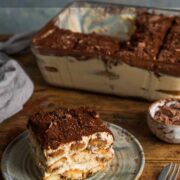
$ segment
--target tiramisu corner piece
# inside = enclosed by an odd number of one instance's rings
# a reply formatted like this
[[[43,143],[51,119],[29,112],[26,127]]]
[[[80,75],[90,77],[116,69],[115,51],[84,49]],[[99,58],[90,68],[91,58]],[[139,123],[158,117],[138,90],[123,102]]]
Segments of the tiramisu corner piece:
[[[114,153],[112,146],[113,146],[114,138],[112,133],[105,125],[99,116],[97,112],[89,108],[80,107],[82,108],[71,109],[61,108],[59,110],[52,112],[44,112],[38,113],[30,117],[28,122],[28,126],[29,138],[35,153],[35,158],[41,171],[43,175],[43,180],[77,179],[83,179],[88,177],[100,171],[104,170],[107,165],[109,164],[113,157]]]
[[[164,43],[161,51],[159,57],[159,61],[167,63],[175,63],[179,68],[180,62],[180,17],[176,17],[174,20],[173,24],[171,28],[168,33]]]

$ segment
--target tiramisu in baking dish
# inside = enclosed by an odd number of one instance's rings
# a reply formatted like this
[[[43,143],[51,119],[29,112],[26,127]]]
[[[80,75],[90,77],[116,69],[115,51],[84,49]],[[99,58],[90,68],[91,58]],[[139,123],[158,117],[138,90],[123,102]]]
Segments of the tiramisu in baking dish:
[[[114,142],[114,138],[112,133],[106,126],[102,121],[97,112],[89,108],[80,107],[82,108],[71,109],[61,108],[59,110],[52,112],[46,112],[36,113],[35,115],[31,116],[28,122],[28,126],[29,138],[34,151],[36,161],[42,173],[43,180],[77,179],[83,179],[93,175],[94,174],[105,169],[106,167],[111,161],[113,159],[114,151],[112,147]]]
[[[156,99],[168,97],[180,97],[180,16],[179,12],[156,9],[149,9],[121,6],[115,6],[108,4],[84,3],[78,2],[70,5],[61,12],[54,18],[33,38],[32,45],[32,49],[38,60],[39,66],[44,77],[50,84],[78,89],[107,93],[124,96],[142,97],[148,99]]]

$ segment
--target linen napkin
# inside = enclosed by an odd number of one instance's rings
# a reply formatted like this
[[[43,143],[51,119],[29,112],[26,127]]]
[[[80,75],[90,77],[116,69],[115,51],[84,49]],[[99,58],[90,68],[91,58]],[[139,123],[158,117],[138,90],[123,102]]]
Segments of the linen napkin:
[[[31,39],[35,32],[30,32],[32,33],[26,33],[18,34],[9,39],[8,41],[4,42],[0,42],[0,123],[4,120],[13,115],[22,109],[24,104],[31,96],[33,92],[34,88],[34,86],[32,82],[28,76],[22,68],[15,60],[8,56],[17,53],[21,52],[29,47]]]

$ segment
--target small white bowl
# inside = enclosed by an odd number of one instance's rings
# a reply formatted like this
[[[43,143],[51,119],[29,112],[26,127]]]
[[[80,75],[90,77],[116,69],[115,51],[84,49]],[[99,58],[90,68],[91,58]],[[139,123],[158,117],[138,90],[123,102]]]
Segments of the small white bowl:
[[[150,106],[149,109],[147,118],[147,122],[149,127],[153,134],[154,134],[160,139],[166,142],[171,143],[180,143],[180,125],[168,125],[158,121],[154,119],[155,112],[159,110],[159,106],[160,106],[164,105],[167,100],[169,105],[176,103],[177,103],[178,99],[163,99],[158,101],[157,101]]]

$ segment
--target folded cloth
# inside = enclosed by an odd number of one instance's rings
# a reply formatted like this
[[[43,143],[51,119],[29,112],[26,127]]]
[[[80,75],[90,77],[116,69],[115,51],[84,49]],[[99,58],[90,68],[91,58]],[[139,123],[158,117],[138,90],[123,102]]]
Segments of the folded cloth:
[[[9,39],[8,41],[4,42],[0,42],[0,123],[4,120],[13,115],[22,109],[24,104],[31,96],[33,92],[34,86],[32,82],[28,76],[22,68],[15,60],[8,56],[17,53],[22,52],[23,50],[28,48],[30,43],[31,39],[35,32],[30,32],[32,33],[25,33],[16,35]]]

